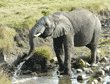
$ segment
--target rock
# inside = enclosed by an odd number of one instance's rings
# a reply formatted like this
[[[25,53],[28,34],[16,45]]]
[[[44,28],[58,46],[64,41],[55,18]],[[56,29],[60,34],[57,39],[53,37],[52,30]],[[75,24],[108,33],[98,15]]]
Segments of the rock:
[[[94,72],[92,70],[88,70],[87,69],[86,74],[92,74]]]
[[[83,70],[86,74],[90,74],[93,73],[93,70],[92,70],[88,68],[83,68]]]
[[[110,82],[107,82],[107,84],[110,84]]]
[[[95,79],[93,80],[94,84],[97,84],[98,82],[99,81]]]
[[[108,62],[108,59],[105,57],[103,57],[100,62]]]
[[[79,57],[76,61],[76,65],[80,68],[87,67],[86,63],[80,58]]]
[[[92,67],[98,67],[98,64],[93,64]]]
[[[30,73],[33,75],[37,75],[37,73],[35,72]]]
[[[88,67],[92,66],[88,63],[86,63],[87,67]]]
[[[92,84],[96,84],[93,82],[89,83]]]
[[[90,70],[87,68],[83,68],[83,72],[84,71]]]
[[[57,68],[57,75],[60,75],[60,72]]]
[[[100,77],[101,75],[105,75],[105,74],[104,70],[100,70],[96,72],[94,76],[95,77]]]
[[[97,52],[97,57],[96,58],[97,62],[102,59],[100,58],[105,56],[105,55],[104,51],[102,49],[98,49]]]
[[[105,73],[107,73],[109,72],[109,69],[106,67],[107,68],[103,68],[101,69],[105,71]]]
[[[64,75],[59,75],[58,78],[62,78],[63,76]]]
[[[103,79],[102,77],[98,77],[97,79],[100,83],[101,81],[102,83]]]
[[[72,72],[75,73],[76,72],[75,68],[71,68]]]
[[[81,69],[77,69],[77,73],[82,73],[82,70]]]
[[[53,57],[50,61],[50,63],[56,63],[57,61],[57,57]]]
[[[84,80],[88,78],[84,75],[79,75],[77,78],[77,80]]]
[[[32,71],[28,70],[22,70],[22,72],[21,73],[26,75],[27,74],[32,74]]]
[[[109,69],[109,73],[108,73],[110,76],[110,67]]]

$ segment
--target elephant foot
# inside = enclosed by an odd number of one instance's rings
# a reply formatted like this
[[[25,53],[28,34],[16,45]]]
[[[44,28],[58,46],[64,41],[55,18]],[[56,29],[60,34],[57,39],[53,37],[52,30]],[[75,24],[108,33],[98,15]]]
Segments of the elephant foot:
[[[96,65],[96,60],[91,59],[88,61],[89,65],[90,63],[92,67],[95,63]]]
[[[59,71],[64,71],[64,66],[60,66],[59,69]]]
[[[65,69],[64,72],[65,75],[71,76],[72,75],[72,71],[67,69]]]

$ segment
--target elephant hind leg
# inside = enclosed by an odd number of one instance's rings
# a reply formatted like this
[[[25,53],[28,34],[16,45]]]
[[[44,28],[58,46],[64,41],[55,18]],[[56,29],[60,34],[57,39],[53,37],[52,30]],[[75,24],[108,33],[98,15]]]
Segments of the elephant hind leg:
[[[53,40],[54,44],[54,48],[57,58],[59,65],[59,71],[63,71],[64,69],[64,56],[63,43],[63,38],[61,37],[57,38],[54,38]]]
[[[96,47],[94,47],[90,44],[85,47],[88,47],[91,51],[91,57],[89,61],[88,62],[92,65],[96,63]]]
[[[89,62],[91,65],[95,64],[96,62],[96,56],[98,56],[97,49],[97,46],[99,42],[100,36],[99,32],[98,31],[94,31],[96,32],[94,33],[93,38],[90,44],[86,45],[86,47],[88,47],[91,51],[91,58]],[[98,57],[98,58],[99,58],[100,57]],[[98,61],[98,60],[97,59],[97,61]]]

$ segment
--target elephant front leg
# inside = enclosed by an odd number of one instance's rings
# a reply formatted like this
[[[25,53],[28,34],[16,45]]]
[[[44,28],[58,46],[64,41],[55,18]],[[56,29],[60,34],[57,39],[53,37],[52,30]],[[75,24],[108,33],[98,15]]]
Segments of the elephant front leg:
[[[72,53],[73,41],[73,37],[68,35],[66,37],[65,35],[64,41],[64,45],[65,55],[65,59],[64,64],[65,68],[64,73],[67,75],[71,75],[71,57]]]
[[[64,64],[63,51],[63,42],[62,38],[55,38],[57,39],[53,39],[54,44],[54,48],[57,58],[59,65],[59,71],[63,71],[64,69]]]

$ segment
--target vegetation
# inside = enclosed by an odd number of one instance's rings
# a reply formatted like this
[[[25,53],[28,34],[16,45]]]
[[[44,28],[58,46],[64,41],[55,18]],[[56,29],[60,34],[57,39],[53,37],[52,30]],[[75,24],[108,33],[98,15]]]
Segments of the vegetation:
[[[25,43],[23,41],[19,41],[17,44],[18,47],[26,47]]]
[[[13,40],[16,33],[17,32],[13,29],[9,28],[5,26],[1,26],[3,27],[0,27],[0,49],[3,50],[5,51],[3,52],[5,52],[7,48],[12,48],[14,40]]]
[[[49,47],[45,46],[40,46],[42,47],[37,47],[35,48],[34,55],[36,55],[38,59],[36,60],[40,61],[44,61],[42,60],[45,59],[48,61],[51,60],[53,55],[52,51]]]
[[[9,74],[8,76],[7,72],[2,69],[3,67],[2,68],[3,64],[4,63],[0,63],[0,84],[12,84],[11,80],[9,78]]]
[[[11,84],[11,81],[7,78],[8,77],[3,74],[0,74],[0,84]]]
[[[12,84],[12,83],[8,78],[7,74],[4,74],[0,73],[0,84]]]
[[[102,11],[107,8],[110,8],[110,1],[108,0],[0,0],[0,18],[1,22],[0,20],[0,25],[6,25],[12,27],[10,28],[14,28],[20,30],[27,28],[31,28],[36,22],[39,19],[43,16],[46,15],[51,14],[58,11],[68,11],[72,10],[76,8],[84,8],[92,11],[95,12],[102,10]]]
[[[87,65],[86,63],[88,62],[86,62],[80,58],[76,60],[76,64],[79,68],[83,68],[88,66]]]

